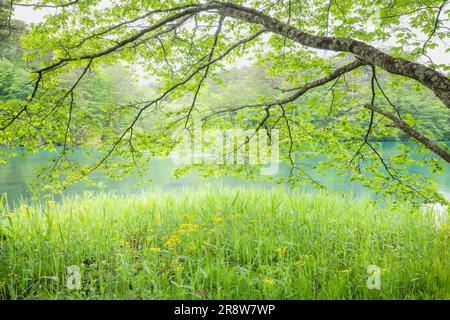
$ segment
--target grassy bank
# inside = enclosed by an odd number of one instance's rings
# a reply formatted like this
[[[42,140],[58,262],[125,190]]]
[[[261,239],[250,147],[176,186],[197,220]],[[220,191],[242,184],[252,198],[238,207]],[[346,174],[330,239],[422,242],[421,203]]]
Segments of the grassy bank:
[[[49,202],[36,207],[24,205],[11,212],[4,208],[1,216],[2,234],[0,241],[0,299],[120,299],[173,299],[332,299],[450,299],[449,232],[447,223],[438,229],[431,214],[424,214],[405,205],[400,209],[390,209],[372,204],[368,201],[320,193],[314,194],[288,194],[282,190],[225,190],[220,191],[157,193],[126,198],[109,195],[89,196],[65,200],[60,204]],[[366,270],[369,265],[380,266],[381,290],[369,290],[366,284],[368,275]],[[66,286],[68,274],[66,267],[76,265],[81,270],[81,289],[70,290]]]

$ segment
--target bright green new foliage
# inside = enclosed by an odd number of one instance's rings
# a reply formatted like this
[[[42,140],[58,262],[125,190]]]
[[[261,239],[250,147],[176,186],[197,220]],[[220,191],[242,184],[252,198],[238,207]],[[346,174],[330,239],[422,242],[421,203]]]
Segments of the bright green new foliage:
[[[280,131],[280,160],[292,167],[292,174],[279,180],[295,186],[308,183],[324,189],[317,177],[332,170],[370,187],[375,193],[395,195],[397,199],[408,199],[417,202],[445,202],[432,180],[415,173],[411,168],[424,165],[433,173],[441,172],[449,158],[447,145],[435,140],[434,133],[439,132],[448,137],[450,89],[447,64],[434,63],[429,56],[430,51],[449,40],[449,4],[441,0],[386,1],[382,0],[232,1],[172,1],[126,0],[108,2],[81,0],[70,3],[44,0],[39,4],[57,7],[43,22],[31,25],[21,38],[24,64],[31,67],[27,76],[22,73],[12,78],[10,61],[0,60],[0,145],[10,147],[22,146],[31,151],[59,148],[60,153],[48,168],[43,169],[31,186],[36,190],[60,191],[69,184],[88,177],[94,170],[103,170],[115,179],[132,172],[142,175],[150,158],[156,156],[165,157],[174,147],[173,133],[183,128],[191,130],[196,126],[212,129],[239,128],[270,133],[273,129]],[[258,65],[266,76],[271,88],[260,92],[242,87],[238,94],[224,100],[216,99],[211,90],[225,90],[233,78],[225,80],[226,71],[247,62]],[[259,169],[247,164],[217,163],[195,165],[206,174],[229,172],[244,177],[252,176]],[[399,136],[416,141],[422,156],[413,158],[411,148],[406,147],[391,155],[382,154],[376,141]],[[80,146],[95,146],[96,151],[86,163],[71,162],[70,151]],[[133,80],[145,77],[157,85],[149,91],[135,92],[129,88]],[[428,99],[411,106],[410,102],[393,98],[399,91],[403,97],[415,94]],[[8,148],[1,148],[2,161],[13,155]],[[25,77],[29,86],[20,89]],[[112,67],[117,71],[105,76]]]

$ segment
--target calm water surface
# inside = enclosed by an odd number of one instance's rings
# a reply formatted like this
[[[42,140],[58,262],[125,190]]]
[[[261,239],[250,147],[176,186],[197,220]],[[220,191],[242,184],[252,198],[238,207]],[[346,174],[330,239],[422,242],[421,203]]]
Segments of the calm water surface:
[[[169,189],[186,187],[195,188],[207,188],[212,185],[260,187],[272,187],[276,183],[268,181],[245,181],[229,176],[224,176],[217,178],[204,178],[194,173],[180,179],[172,178],[171,173],[176,167],[171,159],[153,159],[150,164],[151,169],[148,175],[153,183],[138,187],[139,179],[134,176],[127,176],[121,181],[110,180],[101,173],[93,174],[93,180],[101,185],[94,187],[83,181],[72,186],[66,191],[66,195],[75,194],[80,194],[86,191],[92,191],[96,192],[105,191],[127,195],[153,189]],[[23,153],[18,157],[13,158],[5,165],[0,165],[0,194],[6,194],[11,205],[21,200],[29,200],[31,196],[27,189],[27,184],[35,175],[36,169],[46,165],[51,157],[55,155],[47,151],[42,151],[35,154],[27,154]],[[369,191],[356,183],[337,183],[331,173],[326,182],[330,189],[352,193],[357,196],[369,193]],[[450,197],[450,165],[446,165],[446,171],[436,179],[442,192]],[[399,143],[393,142],[382,143],[382,150],[386,155],[398,148]],[[427,170],[422,168],[413,168],[416,171],[428,176]],[[289,168],[281,167],[280,174],[287,173]],[[81,151],[74,156],[81,160],[83,156]]]

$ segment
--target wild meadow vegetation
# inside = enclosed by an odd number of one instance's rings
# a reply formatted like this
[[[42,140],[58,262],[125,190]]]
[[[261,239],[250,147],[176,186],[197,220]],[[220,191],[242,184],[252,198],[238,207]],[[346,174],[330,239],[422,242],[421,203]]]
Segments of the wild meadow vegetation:
[[[1,213],[0,272],[0,298],[5,299],[450,299],[450,278],[449,225],[430,212],[413,208],[405,204],[392,208],[387,204],[375,203],[368,198],[359,200],[323,192],[314,194],[288,191],[284,189],[220,189],[208,191],[181,190],[169,193],[157,192],[126,197],[105,194],[66,199],[57,205],[51,201],[30,206],[23,204],[13,211],[4,206]],[[70,290],[66,287],[68,266],[79,266],[81,274],[81,289]],[[380,266],[381,290],[368,290],[368,265]]]

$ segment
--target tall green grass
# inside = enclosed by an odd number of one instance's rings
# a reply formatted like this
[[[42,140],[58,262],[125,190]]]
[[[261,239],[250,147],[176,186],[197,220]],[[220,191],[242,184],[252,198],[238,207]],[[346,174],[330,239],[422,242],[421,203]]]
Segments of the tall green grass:
[[[450,299],[449,234],[448,224],[437,227],[432,213],[414,209],[406,204],[400,209],[390,209],[385,205],[376,205],[367,199],[356,200],[349,197],[320,193],[312,194],[289,192],[285,190],[223,189],[173,191],[123,197],[107,194],[66,199],[59,204],[51,202],[30,206],[23,204],[11,212],[4,206],[1,218],[0,259],[0,298],[8,299],[369,299]],[[368,265],[378,265],[381,269],[381,290],[370,290],[366,286]],[[78,265],[81,271],[81,290],[66,288],[67,266]]]

